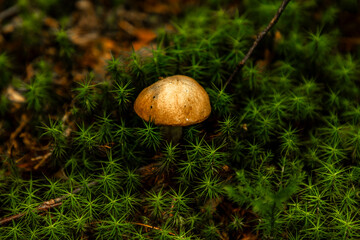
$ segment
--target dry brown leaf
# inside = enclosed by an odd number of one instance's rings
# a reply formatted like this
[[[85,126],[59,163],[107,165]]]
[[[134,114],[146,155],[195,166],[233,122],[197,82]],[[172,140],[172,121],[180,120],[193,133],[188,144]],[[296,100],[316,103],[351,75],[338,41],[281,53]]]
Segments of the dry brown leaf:
[[[73,15],[76,20],[74,27],[68,30],[68,34],[69,38],[73,43],[82,47],[88,47],[87,45],[92,42],[96,40],[99,36],[100,24],[93,5],[90,1],[85,0],[81,0],[76,3],[76,7],[80,10]]]
[[[138,11],[131,9],[126,9],[121,7],[117,9],[116,10],[116,16],[120,19],[126,20],[135,24],[138,25],[140,24],[147,19],[148,19],[148,14],[144,13],[145,12]]]
[[[91,29],[95,29],[99,28],[99,21],[97,16],[93,5],[91,1],[85,0],[81,0],[76,3],[76,7],[78,8],[79,12],[79,18],[77,23],[77,27],[90,30]]]
[[[121,29],[122,29],[130,35],[134,35],[135,29],[135,28],[132,24],[125,20],[120,20],[118,24]]]
[[[2,28],[2,32],[5,34],[8,34],[12,33],[15,29],[15,25],[12,23],[7,23],[9,24],[5,24]]]
[[[135,35],[138,39],[137,41],[133,42],[133,46],[135,50],[138,50],[143,47],[147,47],[151,41],[155,39],[156,37],[156,35],[152,30],[148,29],[138,29],[135,31]]]
[[[150,13],[163,14],[177,14],[180,12],[181,12],[184,2],[184,0],[180,1],[181,0],[167,0],[165,3],[157,0],[146,0],[148,1],[144,1],[143,6],[145,11]]]
[[[7,89],[6,92],[7,97],[11,102],[18,103],[25,103],[26,101],[25,97],[20,93],[17,91],[10,85]]]
[[[134,35],[135,33],[135,35],[138,39],[143,41],[145,42],[149,42],[155,39],[156,37],[156,33],[154,32],[150,29],[140,28],[142,29],[136,29]]]
[[[73,28],[68,31],[68,35],[71,42],[81,47],[88,47],[89,44],[93,42],[99,37],[99,33],[97,31],[89,32],[84,30],[80,28]]]
[[[28,161],[22,164],[18,164],[17,167],[22,169],[26,171],[31,171],[32,169],[32,165],[28,163],[30,162]]]
[[[259,240],[262,239],[257,237],[257,236],[250,233],[244,233],[243,236],[244,237],[240,240]]]
[[[51,56],[55,56],[57,53],[57,49],[54,47],[48,47],[50,48],[46,48],[45,51],[46,54]]]
[[[51,28],[57,29],[59,28],[59,24],[57,20],[53,18],[49,17],[45,17],[44,22],[45,25]]]

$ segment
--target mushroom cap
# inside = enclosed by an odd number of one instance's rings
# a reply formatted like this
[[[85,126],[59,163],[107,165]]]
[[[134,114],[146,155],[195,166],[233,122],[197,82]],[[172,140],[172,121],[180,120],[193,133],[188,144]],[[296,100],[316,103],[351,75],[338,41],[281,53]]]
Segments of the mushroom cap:
[[[207,93],[201,85],[193,79],[189,77],[181,75],[175,75],[158,81],[141,91],[134,104],[134,110],[141,118],[147,121],[151,120],[158,125],[181,126],[186,126],[198,123],[203,121],[211,114],[211,109],[209,97]]]

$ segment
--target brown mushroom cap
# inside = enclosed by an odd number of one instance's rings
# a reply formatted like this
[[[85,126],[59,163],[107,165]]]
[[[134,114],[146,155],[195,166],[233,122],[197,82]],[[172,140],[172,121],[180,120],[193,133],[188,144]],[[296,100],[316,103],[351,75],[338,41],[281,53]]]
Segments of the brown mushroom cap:
[[[143,119],[147,121],[154,121],[156,125],[186,126],[198,123],[203,121],[211,114],[211,108],[208,94],[200,84],[193,79],[189,77],[181,75],[176,75],[157,81],[157,82],[142,90],[135,102],[134,107],[135,112]]]

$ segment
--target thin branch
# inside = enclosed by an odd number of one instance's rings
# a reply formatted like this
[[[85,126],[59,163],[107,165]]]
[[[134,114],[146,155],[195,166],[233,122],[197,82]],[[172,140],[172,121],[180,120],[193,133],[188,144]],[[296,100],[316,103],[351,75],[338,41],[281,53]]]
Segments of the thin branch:
[[[81,191],[86,186],[82,186],[82,187],[77,188],[70,193],[64,195],[60,197],[46,201],[40,204],[35,210],[36,211],[42,211],[61,205],[63,200],[70,196],[71,194],[75,194]],[[27,214],[25,213],[20,213],[1,219],[0,220],[0,225],[10,222],[10,221],[18,219]],[[149,165],[142,167],[136,170],[140,173],[144,171],[152,173],[153,168],[157,168],[157,164],[149,164]],[[99,178],[87,184],[86,187],[90,187],[95,185],[99,182],[96,181],[100,179],[101,178]]]
[[[85,186],[82,187],[77,188],[70,193],[64,195],[60,197],[46,201],[39,205],[35,210],[36,211],[44,211],[60,205],[62,205],[62,201],[72,194],[75,194],[81,191]],[[22,217],[23,216],[27,214],[25,213],[18,213],[18,214],[10,216],[0,220],[0,225],[4,224],[13,220],[15,220]],[[90,187],[95,185],[98,183],[97,180],[95,180],[85,185],[88,187]]]
[[[17,13],[20,11],[20,7],[17,5],[15,5],[1,12],[0,13],[0,21],[1,23],[4,19],[16,14]]]
[[[161,231],[162,231],[164,230],[158,227],[153,226],[141,223],[131,222],[131,224],[137,225],[153,229]],[[168,232],[169,235],[176,236],[176,234],[171,232]]]
[[[284,10],[289,2],[291,1],[289,0],[283,0],[283,1],[276,14],[272,19],[266,28],[261,32],[258,35],[252,46],[249,50],[245,56],[239,63],[234,71],[228,79],[224,86],[225,89],[226,87],[230,82],[242,68],[245,64],[245,63],[248,59],[252,53],[259,43],[269,31],[276,23]]]
[[[26,214],[27,213],[19,213],[14,215],[13,215],[0,220],[0,225],[4,224],[13,220],[15,220],[19,218],[20,218]]]

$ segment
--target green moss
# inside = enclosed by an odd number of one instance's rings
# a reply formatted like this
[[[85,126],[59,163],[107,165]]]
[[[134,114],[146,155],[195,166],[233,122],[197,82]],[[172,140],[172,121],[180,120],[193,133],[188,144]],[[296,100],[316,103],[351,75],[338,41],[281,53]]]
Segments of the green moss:
[[[243,1],[236,11],[219,10],[220,1],[208,1],[214,9],[204,6],[186,11],[183,17],[174,20],[175,32],[162,31],[150,56],[145,57],[133,50],[128,57],[113,57],[107,62],[108,79],[100,80],[91,72],[82,82],[73,83],[68,99],[56,96],[51,65],[43,61],[37,62],[35,76],[22,88],[26,101],[23,111],[34,111],[36,116],[29,124],[39,141],[50,145],[51,153],[48,166],[43,171],[45,175],[51,167],[65,172],[62,180],[36,174],[30,177],[16,171],[15,158],[4,160],[0,170],[0,215],[6,217],[22,212],[24,216],[5,224],[0,229],[0,235],[5,239],[75,239],[87,236],[92,239],[217,239],[227,236],[231,239],[253,232],[263,239],[357,239],[360,235],[360,229],[358,220],[360,139],[359,76],[359,56],[354,52],[344,52],[338,40],[344,33],[338,22],[338,16],[356,1],[339,2],[323,8],[324,1],[291,1],[277,25],[257,48],[242,70],[228,86],[223,85],[252,44],[254,37],[273,17],[281,1],[262,0],[258,1]],[[160,78],[182,73],[194,78],[208,91],[212,107],[212,115],[202,123],[184,128],[182,137],[177,145],[169,144],[158,127],[151,122],[142,121],[131,108],[137,93]],[[9,54],[1,53],[0,58],[0,115],[5,117],[0,120],[0,126],[11,126],[12,119],[8,116],[12,104],[5,92],[13,70]],[[76,50],[70,43],[64,29],[54,33],[60,49],[61,61],[67,62]],[[33,13],[22,25],[22,34],[39,33],[39,13]],[[45,213],[36,209],[39,203],[65,195],[61,205],[52,208]],[[66,134],[68,121],[61,117],[69,110],[70,119],[74,124],[71,134]],[[11,176],[1,176],[9,168]],[[38,0],[38,5],[50,6]],[[57,113],[48,118],[55,108]]]

